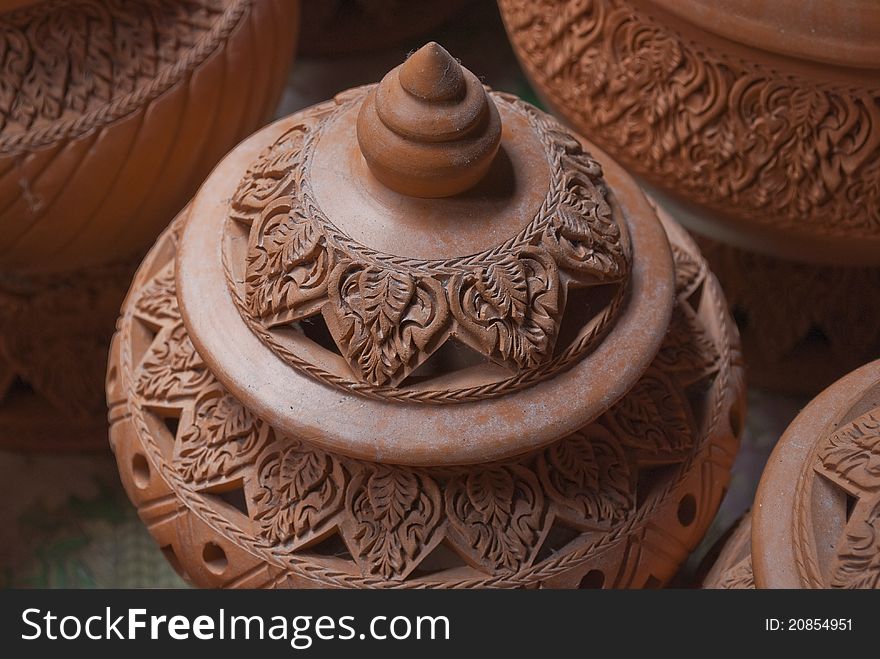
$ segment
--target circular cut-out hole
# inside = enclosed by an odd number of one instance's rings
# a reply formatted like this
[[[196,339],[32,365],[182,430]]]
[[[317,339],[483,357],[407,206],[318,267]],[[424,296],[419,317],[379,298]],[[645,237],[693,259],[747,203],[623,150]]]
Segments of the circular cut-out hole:
[[[691,494],[687,494],[680,500],[677,513],[680,524],[684,527],[690,526],[696,518],[697,508],[695,497]]]
[[[209,542],[204,545],[202,554],[203,560],[207,568],[215,574],[222,574],[226,569],[228,565],[228,560],[225,552],[220,546],[213,542]]]
[[[600,570],[595,569],[587,572],[579,583],[579,588],[584,589],[599,589],[603,588],[605,580],[605,574]]]
[[[143,454],[137,453],[132,459],[132,477],[136,486],[141,489],[145,489],[150,483],[151,472],[149,464],[146,458]]]

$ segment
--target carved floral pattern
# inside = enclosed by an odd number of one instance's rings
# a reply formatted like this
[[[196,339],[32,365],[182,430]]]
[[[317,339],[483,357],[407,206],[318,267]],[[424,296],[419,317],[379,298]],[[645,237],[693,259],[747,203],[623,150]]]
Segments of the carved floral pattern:
[[[621,445],[609,431],[599,425],[592,425],[547,448],[538,459],[537,468],[542,485],[547,494],[556,503],[558,515],[577,525],[587,528],[605,528],[624,519],[628,512],[634,508],[633,466]]]
[[[337,267],[330,278],[329,297],[331,304],[326,306],[324,313],[330,332],[347,357],[354,371],[361,374],[368,382],[397,384],[441,343],[439,335],[449,317],[446,299],[441,286],[431,279],[417,281],[408,274],[368,267],[362,268],[348,262]]]
[[[446,489],[446,507],[450,522],[449,537],[468,552],[476,563],[489,572],[515,572],[530,563],[539,547],[539,541],[544,525],[544,499],[538,480],[532,471],[519,465],[486,466],[486,467],[468,470],[450,481]]]
[[[861,491],[880,491],[880,408],[865,414],[831,435],[821,448],[819,456],[823,470],[827,471],[849,487]]]
[[[815,470],[839,485],[858,500],[853,507],[837,545],[836,557],[830,569],[832,587],[847,588],[880,588],[880,406],[867,412],[847,424],[820,442],[816,455]]]
[[[660,371],[649,369],[623,400],[608,413],[609,424],[623,443],[653,459],[663,461],[685,453],[692,448],[696,438],[696,430],[688,411],[689,406],[681,388]]]
[[[880,498],[874,497],[867,506],[859,504],[847,524],[843,543],[838,549],[835,563],[832,568],[832,587],[856,589],[871,588],[876,589],[880,588]]]
[[[194,348],[181,321],[165,332],[160,337],[153,345],[140,367],[137,387],[138,393],[148,400],[157,401],[195,395],[207,384],[212,383],[213,379],[201,357]]]
[[[68,121],[84,125],[83,115],[115,109],[110,104],[122,102],[135,91],[156,88],[157,82],[181,69],[181,61],[195,55],[199,47],[213,48],[208,43],[235,25],[245,3],[239,3],[224,20],[220,20],[232,4],[226,0],[161,0],[133,3],[122,0],[72,0],[68,2],[34,6],[4,13],[0,19],[0,127],[5,135],[22,133],[58,122]]]
[[[370,88],[361,88],[302,114],[300,122],[264,151],[246,175],[232,199],[231,219],[250,228],[242,311],[245,319],[263,335],[322,312],[333,338],[358,380],[376,387],[395,386],[450,338],[461,341],[516,373],[538,369],[550,362],[563,312],[564,288],[617,284],[620,297],[629,267],[628,246],[607,199],[601,166],[550,117],[510,97],[496,93],[495,100],[526,116],[543,142],[552,171],[550,187],[541,209],[519,236],[483,253],[444,261],[408,259],[375,252],[341,233],[316,205],[307,175],[313,146],[327,120],[361,101]],[[613,317],[614,303],[609,303],[595,315]],[[575,349],[582,352],[592,344],[586,340]]]
[[[814,446],[807,446],[809,456],[804,462],[796,490],[793,495],[794,519],[791,525],[795,572],[802,587],[863,589],[880,588],[880,407],[875,407],[842,424],[836,430],[817,437]],[[725,545],[703,586],[713,588],[755,588],[751,552],[751,520],[748,514]],[[847,495],[845,519],[843,513],[843,500],[821,493],[823,506],[832,506],[817,512],[811,493],[815,492],[812,480],[818,476],[829,481]],[[817,525],[816,518],[830,514],[842,522],[838,531],[829,526],[827,518]],[[820,557],[816,545],[828,542],[835,552],[828,558]]]
[[[449,287],[457,293],[451,300],[453,317],[458,321],[461,338],[469,344],[487,350],[490,357],[500,363],[512,365],[517,370],[537,367],[548,358],[555,343],[560,305],[558,275],[554,261],[541,252],[524,250],[518,258],[506,257],[497,262],[466,275],[454,276]]]
[[[420,469],[379,464],[328,453],[296,438],[281,437],[232,398],[207,370],[184,332],[175,300],[173,268],[171,263],[137,282],[121,326],[122,352],[113,357],[126,375],[131,431],[117,430],[116,450],[123,472],[132,463],[121,455],[128,450],[147,450],[184,512],[179,522],[163,517],[150,530],[161,535],[159,526],[197,519],[223,531],[218,542],[239,544],[258,560],[327,585],[536,585],[568,566],[581,564],[618,537],[641,533],[651,508],[670,495],[662,487],[649,493],[638,492],[638,471],[655,464],[638,421],[648,415],[660,429],[658,443],[672,448],[661,458],[686,473],[710,436],[684,424],[695,415],[683,389],[695,381],[726,398],[730,365],[724,336],[707,335],[712,351],[683,370],[656,363],[634,403],[626,399],[584,429],[540,451],[487,465]],[[697,258],[695,268],[678,268],[677,303],[692,313],[706,301],[720,308],[717,296],[704,298],[708,273]],[[148,431],[147,418],[176,411],[180,418],[171,460],[163,457],[168,449]],[[244,492],[248,526],[206,494],[238,487]],[[540,559],[543,544],[560,520],[577,536]],[[460,567],[426,569],[427,559],[442,545],[462,559]],[[493,294],[500,306],[516,307],[518,293],[500,288]],[[128,490],[148,519],[155,513],[141,490]],[[317,555],[321,544],[337,535],[346,549]],[[140,352],[140,325],[154,333],[151,343]],[[716,505],[723,479],[716,473],[712,478]],[[663,348],[684,345],[687,340],[670,336]],[[401,299],[416,297],[418,291],[401,286]],[[678,324],[673,331],[691,331],[688,324]],[[374,313],[373,323],[394,322],[380,317]],[[453,581],[445,581],[444,573],[457,574]],[[716,441],[736,441],[726,434]]]
[[[634,170],[657,183],[722,212],[739,214],[754,222],[827,234],[856,236],[880,234],[880,85],[852,86],[813,79],[754,61],[746,61],[687,39],[628,0],[555,1],[551,0],[498,0],[505,23],[521,62],[550,102],[576,126]]]
[[[180,433],[175,460],[183,477],[196,484],[206,482],[218,477],[227,477],[240,467],[251,464],[266,444],[269,428],[220,387],[205,391],[196,401],[193,413],[195,417],[190,425]]]
[[[294,548],[318,537],[327,529],[344,504],[344,492],[340,485],[345,479],[340,463],[335,457],[320,450],[305,448],[296,441],[283,448],[273,447],[258,461],[258,475],[259,489],[254,499],[256,506],[255,519],[260,523],[262,536],[269,542],[277,544],[291,542]]]
[[[346,506],[354,521],[355,530],[351,535],[363,572],[377,574],[387,579],[406,577],[427,553],[440,522],[443,509],[440,491],[433,479],[421,472],[382,465],[372,465],[360,471],[359,477],[353,481],[348,491]]]

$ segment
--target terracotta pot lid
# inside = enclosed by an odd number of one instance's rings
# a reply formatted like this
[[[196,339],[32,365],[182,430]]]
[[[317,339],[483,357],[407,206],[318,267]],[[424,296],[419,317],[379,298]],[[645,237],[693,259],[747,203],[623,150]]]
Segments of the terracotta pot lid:
[[[355,89],[275,123],[246,140],[217,167],[194,200],[178,256],[177,280],[183,320],[195,347],[228,391],[277,430],[352,457],[402,464],[466,464],[511,456],[548,444],[586,425],[623,396],[650,364],[667,330],[674,296],[672,259],[663,227],[633,180],[612,162],[599,163],[582,150],[580,142],[553,119],[513,97],[489,91],[441,47],[430,42],[376,85]]]
[[[752,524],[752,556],[755,584],[758,588],[875,588],[880,586],[880,572],[877,567],[880,556],[880,426],[880,361],[876,361],[855,371],[828,388],[808,405],[788,428],[771,455],[756,496]]]

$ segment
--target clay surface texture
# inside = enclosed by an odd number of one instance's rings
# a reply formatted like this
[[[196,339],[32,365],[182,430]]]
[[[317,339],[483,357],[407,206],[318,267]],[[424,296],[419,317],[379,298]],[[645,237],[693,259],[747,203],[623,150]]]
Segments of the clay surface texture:
[[[478,103],[464,107],[466,134],[425,144],[425,117],[442,93],[459,100],[466,69],[447,77],[446,52],[431,43],[378,85],[357,89],[287,118],[253,135],[220,164],[185,212],[161,237],[137,273],[114,339],[107,383],[112,443],[127,492],[172,564],[196,585],[218,587],[657,587],[666,582],[701,538],[720,501],[737,445],[744,391],[737,337],[717,283],[685,231],[655,209],[619,167],[543,113],[510,96],[474,88]],[[417,169],[470,150],[497,153],[471,187],[456,193],[394,188],[400,177],[374,175],[375,160],[361,149],[376,131],[407,135],[397,156]],[[381,110],[382,85],[400,84],[421,110],[405,116]],[[493,136],[491,105],[503,126],[498,144]],[[357,117],[378,109],[365,134]],[[424,185],[446,186],[443,175],[426,177]],[[464,248],[456,233],[474,232]]]
[[[849,375],[827,389],[798,416],[780,440],[761,479],[752,516],[744,520],[721,554],[704,585],[723,588],[746,587],[771,588],[880,588],[880,498],[877,493],[880,473],[876,467],[876,457],[880,440],[880,362],[873,362]]]
[[[833,3],[682,0],[642,0],[548,1],[498,0],[515,51],[538,92],[555,111],[657,189],[659,200],[698,237],[734,309],[755,384],[772,389],[814,395],[857,366],[880,356],[880,319],[867,300],[880,296],[880,56],[876,36],[880,27],[880,9],[875,2],[857,0],[838,10]]]
[[[824,24],[792,7],[792,12],[771,12],[748,0],[737,0],[722,7],[697,0],[675,3],[658,0],[598,0],[594,2],[498,0],[516,52],[538,89],[560,114],[631,168],[658,186],[726,217],[755,241],[801,240],[814,252],[824,251],[824,261],[846,265],[855,256],[877,265],[880,258],[880,74],[875,39],[880,13],[868,3],[858,3],[861,14],[851,29],[845,12],[825,17]],[[817,31],[840,31],[835,43],[844,47],[835,68],[819,60],[830,53]],[[721,39],[716,32],[735,18],[742,20],[739,29]]]
[[[0,423],[0,445],[22,448],[101,447],[104,441],[103,371],[114,319],[137,265],[156,236],[181,209],[216,162],[239,140],[264,123],[276,106],[296,40],[298,1],[209,0],[121,2],[113,0],[73,0],[31,3],[0,15],[0,196],[4,200],[0,214]],[[244,81],[240,87],[227,83],[235,78]]]

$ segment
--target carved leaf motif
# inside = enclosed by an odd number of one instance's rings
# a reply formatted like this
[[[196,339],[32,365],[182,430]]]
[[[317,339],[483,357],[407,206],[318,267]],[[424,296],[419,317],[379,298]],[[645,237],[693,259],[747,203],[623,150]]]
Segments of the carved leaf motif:
[[[680,383],[685,386],[702,379],[717,371],[720,364],[720,353],[706,330],[690,307],[679,301],[674,306],[669,328],[654,362],[655,367],[667,374],[674,374]]]
[[[365,572],[379,575],[386,579],[403,579],[414,569],[429,550],[440,525],[442,501],[438,485],[427,475],[409,469],[376,465],[363,474],[349,489],[346,505],[355,522],[355,528],[351,538],[356,549],[356,557]]]
[[[521,369],[537,366],[551,354],[557,336],[559,316],[559,280],[555,263],[546,254],[526,249],[519,258],[509,257],[484,269],[479,269],[471,275],[454,277],[449,285],[453,314],[460,324],[461,338],[497,361]]]
[[[325,309],[325,319],[332,336],[353,368],[365,380],[378,385],[398,383],[434,350],[444,337],[443,331],[449,320],[444,291],[439,283],[429,279],[417,282],[408,274],[372,267],[362,268],[349,264],[341,264],[333,273],[329,290],[330,305]]]
[[[680,390],[663,373],[651,368],[624,398],[607,412],[605,417],[611,426],[614,435],[620,438],[624,444],[637,450],[639,454],[650,460],[663,460],[677,457],[692,447],[695,440],[694,424],[689,411],[689,403]]]
[[[314,537],[318,537],[331,525],[342,508],[347,480],[339,461],[331,455],[317,449],[305,448],[297,443],[281,449],[275,448],[259,461],[258,476],[259,487],[254,499],[255,512],[253,517],[260,525],[260,533],[269,542],[276,545],[292,541],[291,548],[299,547]]]
[[[518,465],[508,465],[468,471],[464,474],[454,477],[446,486],[446,509],[450,524],[448,536],[464,552],[471,555],[474,561],[492,573],[513,573],[525,567],[532,561],[545,525],[545,511],[544,498],[537,479],[532,472]]]
[[[214,379],[192,344],[181,322],[169,330],[162,331],[153,343],[137,370],[136,383],[136,391],[147,401],[164,402],[172,398],[194,396],[201,392],[202,388],[213,383]]]
[[[521,263],[515,259],[508,259],[491,265],[485,270],[485,276],[477,278],[476,287],[484,304],[481,305],[481,316],[488,319],[510,318],[520,322],[524,319],[528,300],[528,288],[525,277],[525,271]]]
[[[836,559],[832,569],[832,588],[873,589],[880,588],[880,498],[874,498],[873,501],[857,504],[845,529],[844,536],[841,540]]]
[[[191,424],[180,432],[174,465],[188,482],[199,483],[230,475],[236,470],[252,463],[265,446],[269,432],[268,428],[234,398],[223,390],[213,389],[204,394],[196,401]]]
[[[601,426],[593,425],[551,446],[542,453],[538,460],[538,473],[546,493],[555,503],[560,514],[574,523],[594,528],[605,526],[610,522],[620,522],[634,508],[635,496],[629,463],[623,451],[614,438]]]
[[[875,492],[880,490],[880,409],[875,409],[859,417],[834,433],[824,441],[818,453],[818,470],[825,473],[835,480],[849,486],[850,491],[854,487],[861,492]]]
[[[584,153],[565,158],[569,175],[566,192],[553,217],[549,234],[545,238],[545,245],[556,257],[561,267],[582,284],[608,283],[621,280],[629,269],[620,230],[613,218],[611,207],[607,201],[601,168],[594,160]]]
[[[252,229],[245,277],[247,302],[253,313],[269,325],[289,323],[316,313],[325,301],[328,277],[333,264],[331,252],[323,247],[323,237],[303,210],[291,208],[291,198],[281,198],[268,205]]]
[[[295,185],[302,147],[309,128],[303,125],[297,125],[289,130],[265,150],[248,170],[233,196],[231,203],[235,218],[241,221],[252,221],[275,198],[291,194]]]
[[[142,290],[135,305],[135,314],[140,317],[156,325],[167,324],[168,321],[176,321],[180,319],[180,314],[176,292],[175,272],[173,264],[169,264],[160,274],[149,282]]]

